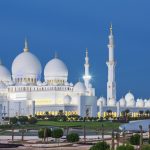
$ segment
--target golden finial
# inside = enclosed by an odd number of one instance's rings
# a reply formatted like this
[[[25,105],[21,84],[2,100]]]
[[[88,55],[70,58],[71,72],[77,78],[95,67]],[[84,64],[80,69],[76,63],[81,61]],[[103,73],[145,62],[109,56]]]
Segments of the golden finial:
[[[88,48],[86,48],[86,57],[88,57]]]
[[[110,33],[112,36],[112,28],[113,30],[112,26],[112,22],[110,25]]]
[[[24,42],[25,46],[24,44],[25,48],[24,46],[24,52],[28,52],[29,51],[28,47],[28,43],[26,37],[25,40],[25,44]]]
[[[54,58],[58,58],[58,55],[56,51],[54,56],[56,57]]]

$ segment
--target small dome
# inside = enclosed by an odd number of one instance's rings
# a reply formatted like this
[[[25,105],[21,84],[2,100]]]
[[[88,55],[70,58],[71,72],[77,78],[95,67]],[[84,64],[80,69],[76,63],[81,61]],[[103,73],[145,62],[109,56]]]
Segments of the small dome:
[[[6,89],[7,87],[5,83],[1,82],[0,83],[0,89]]]
[[[120,107],[125,107],[126,106],[126,102],[125,98],[122,97],[119,101],[120,105]]]
[[[150,99],[145,102],[145,107],[150,107]]]
[[[64,104],[70,104],[72,99],[71,96],[67,95],[64,97]]]
[[[77,82],[74,87],[73,91],[76,93],[81,93],[81,94],[85,93],[86,89],[85,85],[83,85],[85,84],[81,82]]]
[[[46,64],[44,71],[45,80],[47,81],[48,80],[56,80],[58,79],[67,81],[68,74],[68,70],[66,65],[65,65],[63,61],[57,58],[55,58],[51,60]]]
[[[135,105],[134,95],[130,92],[129,92],[125,95],[126,105],[128,107],[134,107]]]
[[[70,86],[73,86],[73,83],[70,83]]]
[[[125,100],[127,101],[134,100],[134,95],[130,92],[128,92],[125,96]]]
[[[11,75],[8,69],[3,65],[2,64],[0,61],[0,81],[5,82],[10,82],[11,80]]]
[[[48,84],[45,82],[43,82],[42,85],[45,86]]]
[[[116,104],[116,102],[115,101],[110,99],[110,101],[109,99],[107,105],[110,106],[115,106]]]
[[[102,101],[103,106],[106,106],[106,99],[104,97],[100,97],[97,102],[98,107]]]
[[[65,86],[69,86],[70,84],[67,82],[65,82]]]
[[[43,85],[42,84],[42,83],[39,79],[37,82],[38,87],[39,86]]]
[[[7,84],[10,86],[14,85],[15,84],[12,80]]]
[[[137,99],[136,106],[137,107],[144,107],[144,101],[141,99]]]

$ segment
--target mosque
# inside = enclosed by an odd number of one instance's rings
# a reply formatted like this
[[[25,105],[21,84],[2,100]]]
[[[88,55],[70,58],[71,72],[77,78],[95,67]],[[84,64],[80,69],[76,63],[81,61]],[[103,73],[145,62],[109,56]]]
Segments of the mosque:
[[[60,58],[56,57],[52,59],[45,65],[44,72],[44,81],[41,80],[42,68],[41,64],[38,58],[33,54],[29,50],[27,41],[25,39],[25,46],[22,53],[19,54],[14,60],[12,64],[12,68],[11,73],[0,61],[0,114],[4,117],[10,117],[24,115],[41,115],[45,113],[45,112],[49,112],[49,114],[56,115],[61,111],[62,111],[67,115],[77,114],[81,116],[105,116],[106,110],[112,110],[113,116],[120,116],[121,112],[126,109],[129,109],[133,116],[140,110],[145,110],[150,109],[150,99],[139,99],[135,100],[134,95],[129,92],[123,97],[119,100],[116,99],[116,93],[115,70],[116,64],[114,56],[114,40],[112,28],[112,24],[110,29],[108,49],[109,51],[109,58],[106,63],[108,67],[107,97],[108,98],[101,97],[98,99],[95,94],[95,88],[92,86],[89,65],[89,60],[88,51],[86,48],[85,58],[83,82],[78,82],[74,84],[68,81],[68,69],[66,65]]]

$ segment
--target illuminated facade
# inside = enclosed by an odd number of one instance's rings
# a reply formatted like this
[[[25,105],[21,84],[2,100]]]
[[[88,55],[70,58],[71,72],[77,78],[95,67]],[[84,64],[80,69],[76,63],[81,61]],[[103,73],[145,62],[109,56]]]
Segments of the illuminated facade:
[[[116,64],[114,54],[114,38],[111,24],[110,31],[108,48],[109,50],[109,57],[107,62],[108,70],[107,95],[107,99],[101,97],[97,100],[95,94],[95,90],[91,83],[91,76],[90,74],[88,50],[86,49],[84,69],[84,73],[83,78],[84,82],[78,82],[74,84],[68,81],[68,77],[69,73],[66,64],[60,59],[56,56],[52,59],[45,65],[44,72],[44,81],[41,81],[42,67],[40,62],[38,58],[33,54],[29,50],[28,45],[26,40],[25,45],[23,52],[18,55],[14,60],[12,64],[12,72],[10,73],[6,67],[0,61],[0,112],[4,116],[34,115],[37,114],[41,115],[47,112],[53,115],[57,115],[60,110],[64,112],[66,115],[77,114],[81,116],[97,116],[97,114],[100,116],[105,116],[107,111],[111,110],[114,116],[119,116],[121,111],[128,109],[133,112],[134,116],[140,110],[146,110],[150,108],[150,99],[144,99],[146,100],[139,99],[135,100],[133,94],[129,92],[124,97],[117,101],[116,96],[115,68]]]
[[[49,61],[46,65],[44,69],[44,80],[42,83],[41,78],[42,69],[41,64],[38,58],[29,51],[27,41],[25,41],[25,47],[22,53],[17,56],[14,60],[12,64],[12,76],[6,67],[0,63],[0,104],[2,104],[2,112],[3,116],[8,116],[31,115],[38,114],[40,115],[46,113],[44,112],[49,112],[49,114],[57,115],[60,110],[64,112],[67,116],[68,115],[76,114],[84,116],[97,116],[97,110],[95,109],[97,106],[97,102],[96,104],[97,99],[95,95],[95,90],[90,82],[89,68],[88,61],[88,51],[86,50],[85,64],[85,68],[84,83],[78,82],[75,84],[68,82],[68,69],[63,61],[56,57]]]

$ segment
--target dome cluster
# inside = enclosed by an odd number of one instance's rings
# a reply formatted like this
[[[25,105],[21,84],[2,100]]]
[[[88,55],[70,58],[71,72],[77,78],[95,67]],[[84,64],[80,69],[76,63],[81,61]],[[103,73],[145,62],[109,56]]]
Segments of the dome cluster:
[[[17,55],[12,64],[12,76],[11,74],[7,68],[3,66],[1,62],[0,63],[0,77],[1,87],[7,87],[7,85],[17,85],[26,86],[30,85],[45,86],[50,85],[55,86],[59,85],[61,86],[63,85],[69,87],[73,87],[73,92],[77,93],[77,94],[81,95],[85,94],[86,90],[84,83],[80,82],[76,83],[75,86],[71,83],[69,83],[67,82],[68,78],[68,69],[66,65],[63,61],[56,57],[52,59],[45,65],[44,72],[44,82],[41,81],[42,70],[42,66],[39,60],[35,55],[30,52],[29,51],[27,41],[25,41],[25,47],[23,51],[23,52],[18,55]],[[70,103],[69,96],[66,96],[66,98],[64,98],[65,103]],[[92,85],[90,85],[90,88],[92,88]]]
[[[124,96],[126,97],[122,97],[118,102],[119,102],[120,107],[140,107],[138,108],[146,107],[150,107],[150,99],[146,99],[142,100],[144,99],[139,99],[139,97],[136,101],[134,95],[130,92],[129,92]],[[104,97],[100,97],[97,101],[97,106],[104,105],[102,106],[107,106],[107,105],[111,106],[115,106],[116,105],[111,103],[110,104],[111,100],[107,101]]]
[[[76,93],[81,94],[85,93],[86,89],[85,85],[83,85],[85,84],[81,82],[77,82],[74,87],[73,91]]]
[[[150,107],[150,99],[148,100],[145,99],[145,100],[137,98],[139,99],[135,100],[134,95],[130,92],[128,92],[125,96],[125,98],[122,97],[119,101],[120,105],[120,107]]]
[[[46,65],[44,69],[44,78],[45,82],[41,83],[43,82],[40,81],[42,72],[42,68],[41,64],[39,60],[35,55],[30,52],[29,51],[28,46],[26,40],[25,43],[25,47],[23,52],[17,56],[16,57],[13,62],[12,65],[12,81],[11,81],[11,74],[6,67],[4,67],[0,62],[0,82],[12,82],[13,81],[15,84],[28,85],[50,85],[62,85],[66,84],[68,76],[68,71],[67,67],[61,59],[55,58],[49,61]]]
[[[106,106],[106,99],[104,97],[100,97],[97,102],[97,104],[99,107],[102,103],[103,106]]]

